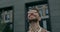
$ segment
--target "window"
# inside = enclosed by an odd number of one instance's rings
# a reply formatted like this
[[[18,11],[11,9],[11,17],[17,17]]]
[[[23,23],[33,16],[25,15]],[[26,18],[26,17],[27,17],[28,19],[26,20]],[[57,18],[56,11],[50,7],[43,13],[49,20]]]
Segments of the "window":
[[[0,31],[3,32],[13,32],[13,6],[10,7],[0,8],[0,28],[1,30]]]
[[[25,19],[26,23],[25,21],[25,26],[26,32],[27,32],[29,25],[27,17],[27,10],[28,12],[31,8],[35,7],[39,9],[39,13],[40,13],[42,19],[40,23],[40,27],[41,26],[51,32],[51,27],[50,22],[51,24],[50,19],[50,15],[49,11],[48,2],[46,1],[37,1],[35,2],[26,3],[25,5],[26,9],[25,10],[25,16],[26,18]]]

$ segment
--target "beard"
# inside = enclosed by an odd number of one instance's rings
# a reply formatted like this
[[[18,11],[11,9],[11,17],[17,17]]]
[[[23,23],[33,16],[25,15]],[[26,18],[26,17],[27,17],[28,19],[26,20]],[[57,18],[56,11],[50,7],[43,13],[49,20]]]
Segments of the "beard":
[[[33,22],[37,22],[39,20],[37,19],[31,19],[33,20],[29,20],[29,23]]]

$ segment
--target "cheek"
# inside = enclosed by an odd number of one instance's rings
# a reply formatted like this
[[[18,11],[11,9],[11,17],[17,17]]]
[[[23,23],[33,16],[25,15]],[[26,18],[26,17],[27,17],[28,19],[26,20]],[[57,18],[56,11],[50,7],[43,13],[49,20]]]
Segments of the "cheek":
[[[29,17],[29,16],[30,15],[26,16]]]
[[[29,13],[28,16],[30,15]]]
[[[27,17],[29,18],[30,14],[29,13]]]
[[[39,14],[37,13],[34,14],[38,17],[39,17]]]

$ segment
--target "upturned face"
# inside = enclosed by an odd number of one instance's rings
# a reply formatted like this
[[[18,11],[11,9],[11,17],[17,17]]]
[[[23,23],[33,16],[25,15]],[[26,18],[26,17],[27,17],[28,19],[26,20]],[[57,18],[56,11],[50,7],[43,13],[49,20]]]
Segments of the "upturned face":
[[[40,18],[39,17],[39,15],[37,11],[35,10],[29,10],[28,13],[28,20],[32,20]]]

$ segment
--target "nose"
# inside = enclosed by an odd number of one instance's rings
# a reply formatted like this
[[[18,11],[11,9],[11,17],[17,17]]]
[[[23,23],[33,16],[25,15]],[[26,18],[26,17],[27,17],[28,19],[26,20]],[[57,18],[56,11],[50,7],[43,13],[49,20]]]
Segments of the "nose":
[[[33,13],[30,14],[33,15]]]

